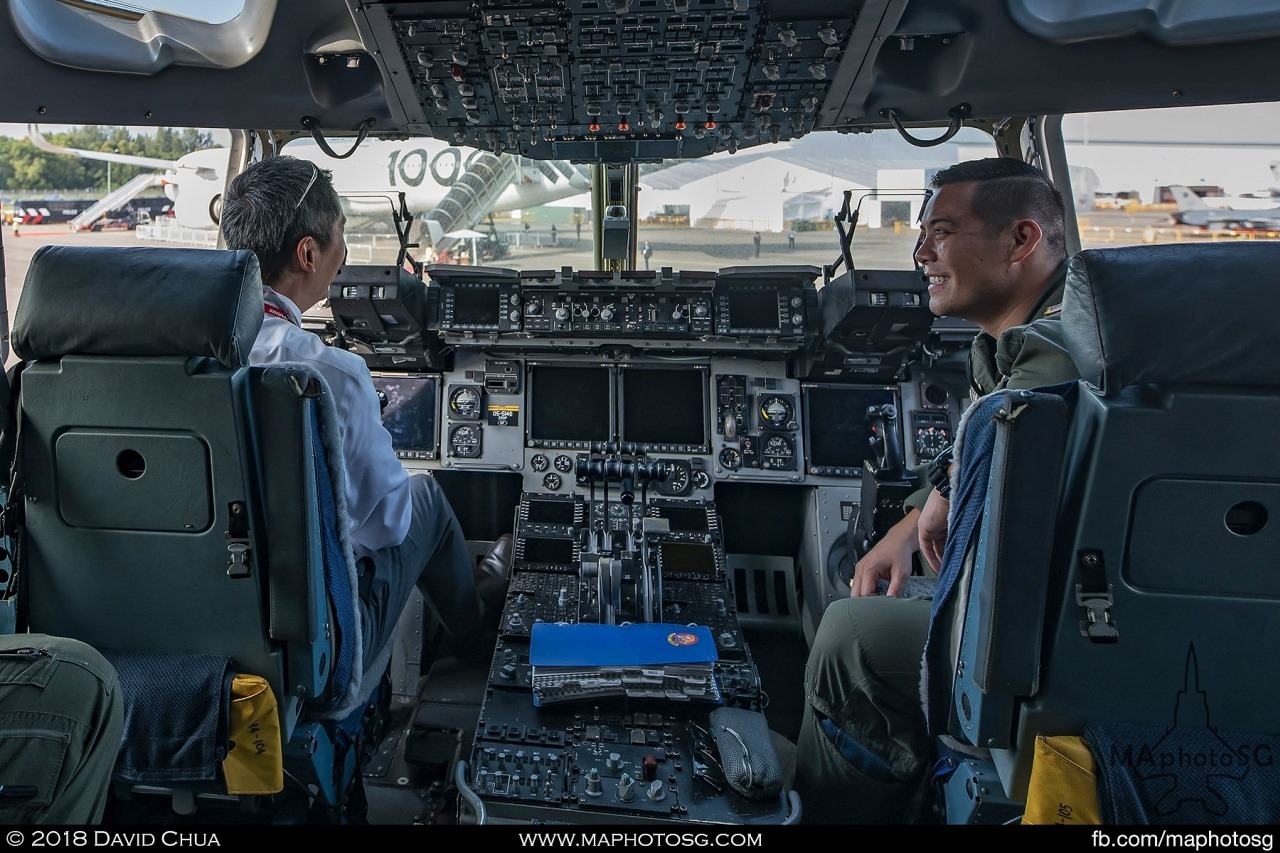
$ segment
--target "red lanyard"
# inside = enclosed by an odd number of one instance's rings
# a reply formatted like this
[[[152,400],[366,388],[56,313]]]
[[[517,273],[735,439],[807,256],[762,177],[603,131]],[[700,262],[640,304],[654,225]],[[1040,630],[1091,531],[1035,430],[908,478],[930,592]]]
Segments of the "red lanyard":
[[[264,302],[264,310],[265,314],[294,323],[293,318],[283,309],[273,304]]]

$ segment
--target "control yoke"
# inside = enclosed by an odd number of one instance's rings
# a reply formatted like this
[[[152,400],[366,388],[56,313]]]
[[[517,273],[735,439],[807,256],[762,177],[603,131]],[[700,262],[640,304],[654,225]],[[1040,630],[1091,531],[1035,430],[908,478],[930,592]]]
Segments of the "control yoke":
[[[876,480],[902,480],[905,476],[905,459],[900,431],[898,427],[898,410],[892,403],[882,405],[869,407],[867,414],[867,421],[872,433],[871,444],[877,456]]]

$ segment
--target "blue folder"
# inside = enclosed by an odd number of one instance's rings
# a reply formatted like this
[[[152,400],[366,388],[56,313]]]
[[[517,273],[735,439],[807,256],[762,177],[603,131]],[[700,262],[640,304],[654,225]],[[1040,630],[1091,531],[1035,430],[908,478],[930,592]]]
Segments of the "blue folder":
[[[542,623],[533,624],[531,635],[530,664],[536,667],[608,667],[671,664],[709,664],[719,660],[709,627],[661,623],[635,623],[627,625],[608,625],[592,623]]]

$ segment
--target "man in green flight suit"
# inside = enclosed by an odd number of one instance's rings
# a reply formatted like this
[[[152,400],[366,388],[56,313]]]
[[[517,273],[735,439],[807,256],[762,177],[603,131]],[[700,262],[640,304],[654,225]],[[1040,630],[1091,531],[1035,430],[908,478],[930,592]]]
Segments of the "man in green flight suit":
[[[822,616],[805,670],[806,709],[798,742],[795,787],[802,799],[805,823],[907,823],[926,818],[932,744],[926,730],[920,695],[921,665],[932,602],[926,597],[902,598],[917,550],[936,574],[945,542],[948,504],[945,459],[930,472],[930,482],[907,500],[907,514],[855,565],[849,599],[833,602]],[[1079,378],[1063,346],[1059,318],[1066,268],[1063,197],[1039,169],[1015,159],[995,158],[961,163],[939,172],[931,181],[935,191],[923,210],[921,240],[914,255],[929,282],[930,308],[936,315],[962,317],[982,329],[970,346],[969,369],[973,398],[1005,388],[1031,388]],[[887,582],[886,595],[879,595],[879,582]]]

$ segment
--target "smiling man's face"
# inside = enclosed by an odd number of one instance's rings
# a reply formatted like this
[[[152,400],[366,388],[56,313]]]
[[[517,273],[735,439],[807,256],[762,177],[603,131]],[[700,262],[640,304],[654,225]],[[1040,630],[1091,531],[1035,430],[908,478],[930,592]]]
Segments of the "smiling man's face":
[[[993,230],[972,211],[972,197],[977,185],[972,182],[944,184],[933,194],[922,216],[922,240],[914,255],[929,280],[930,309],[935,315],[958,317],[983,326],[1006,313],[1013,294],[1010,258],[1013,247],[1012,227],[1004,227]]]

